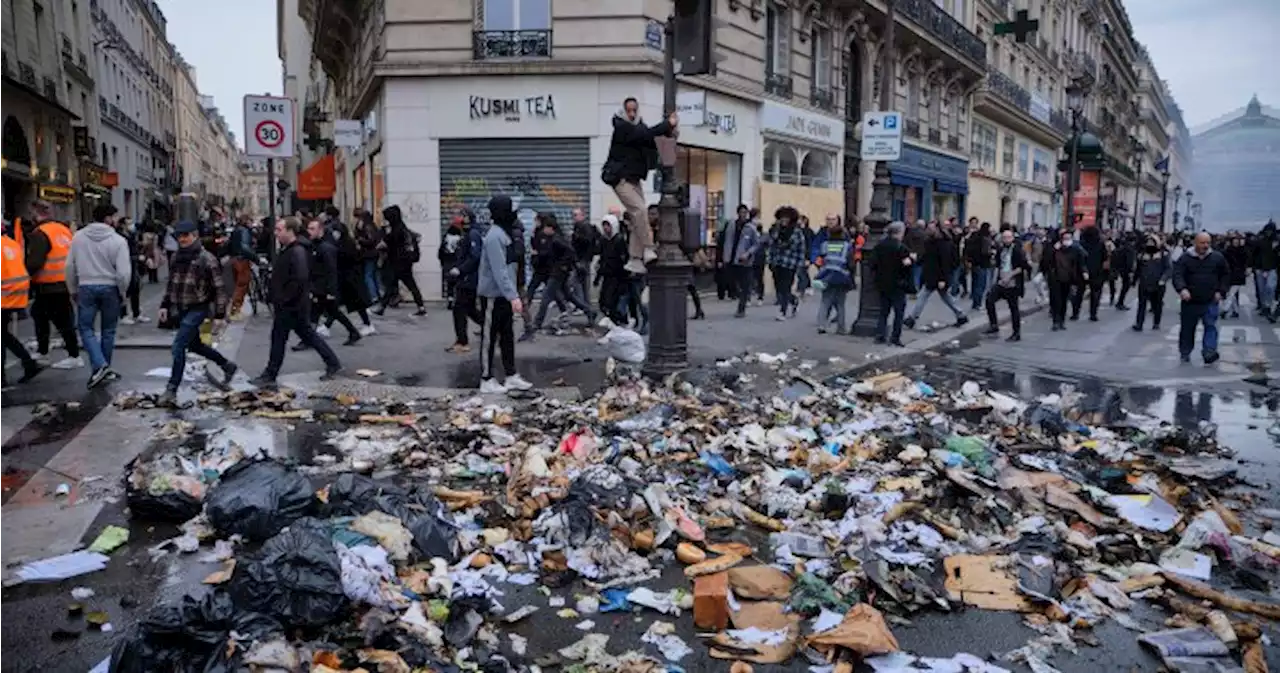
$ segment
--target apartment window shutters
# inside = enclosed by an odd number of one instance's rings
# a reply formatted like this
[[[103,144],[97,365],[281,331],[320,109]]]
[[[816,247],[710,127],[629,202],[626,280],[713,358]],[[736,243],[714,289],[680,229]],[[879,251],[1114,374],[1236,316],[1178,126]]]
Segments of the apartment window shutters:
[[[483,7],[484,31],[550,30],[551,26],[551,17],[550,0],[485,0]]]

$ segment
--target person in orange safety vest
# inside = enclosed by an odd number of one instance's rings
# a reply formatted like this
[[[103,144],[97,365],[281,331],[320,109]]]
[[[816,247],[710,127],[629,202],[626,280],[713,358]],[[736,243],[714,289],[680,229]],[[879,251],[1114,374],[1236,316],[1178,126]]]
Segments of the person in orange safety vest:
[[[17,314],[28,306],[30,286],[30,281],[24,261],[24,253],[20,244],[6,233],[0,239],[0,293],[0,309],[2,309],[3,331],[3,353],[6,360],[9,353],[15,354],[23,365],[23,375],[18,381],[23,384],[38,374],[42,368],[25,348],[21,340],[11,332],[10,326]],[[7,377],[2,385],[8,387]]]
[[[57,328],[69,357],[52,365],[59,370],[84,367],[75,326],[73,306],[66,280],[66,265],[73,234],[68,226],[53,219],[51,205],[44,201],[37,201],[31,206],[36,226],[28,232],[26,244],[26,266],[31,276],[33,303],[31,310],[39,356],[47,356],[50,348],[51,326]]]

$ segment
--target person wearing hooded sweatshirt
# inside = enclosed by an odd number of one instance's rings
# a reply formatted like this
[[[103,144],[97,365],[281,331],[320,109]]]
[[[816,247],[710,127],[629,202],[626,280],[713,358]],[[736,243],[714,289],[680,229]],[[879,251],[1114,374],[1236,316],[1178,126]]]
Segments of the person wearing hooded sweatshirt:
[[[1085,282],[1076,287],[1072,302],[1072,311],[1071,320],[1078,320],[1087,287],[1089,298],[1089,320],[1095,322],[1099,320],[1098,313],[1102,292],[1107,277],[1106,268],[1109,264],[1109,254],[1098,226],[1089,226],[1080,230],[1080,246],[1084,249],[1087,275]]]
[[[1240,296],[1243,286],[1247,283],[1249,259],[1249,250],[1245,243],[1245,239],[1243,235],[1237,232],[1225,238],[1225,246],[1222,251],[1230,266],[1231,288],[1226,300],[1226,306],[1222,309],[1221,318],[1239,318]]]
[[[524,309],[516,281],[516,275],[521,252],[512,235],[519,235],[516,226],[518,219],[509,196],[499,195],[491,198],[488,204],[492,223],[483,237],[477,284],[482,322],[480,355],[481,361],[481,393],[491,394],[532,389],[532,385],[518,374],[515,367],[515,353],[514,316]],[[494,375],[493,362],[496,348],[501,348],[501,362],[506,378],[500,384]]]
[[[519,340],[523,342],[533,340],[537,331],[542,329],[550,303],[554,300],[561,305],[567,302],[586,314],[588,327],[595,323],[596,315],[594,310],[571,290],[570,281],[576,267],[575,251],[570,241],[560,231],[554,214],[550,212],[538,213],[539,231],[534,234],[541,234],[545,244],[539,256],[544,258],[548,275],[541,297],[539,308],[533,323],[525,322],[525,330]],[[560,314],[564,316],[564,308]]]
[[[572,289],[579,293],[579,298],[585,302],[590,303],[591,273],[591,265],[594,258],[599,253],[600,239],[600,232],[588,219],[582,208],[575,208],[572,213],[573,221],[572,243],[576,260]]]
[[[1150,306],[1154,329],[1159,331],[1167,284],[1171,277],[1172,265],[1170,255],[1159,236],[1151,234],[1144,243],[1143,249],[1136,258],[1133,283],[1138,291],[1137,311],[1132,329],[1137,332],[1143,331],[1147,310]]]
[[[360,260],[361,276],[366,287],[367,295],[371,301],[377,301],[381,296],[381,279],[378,268],[379,259],[381,255],[382,232],[374,220],[373,214],[362,209],[356,209],[356,223],[355,237]]]
[[[455,335],[455,343],[446,350],[451,353],[458,354],[469,353],[468,319],[483,327],[483,317],[480,313],[477,304],[477,290],[479,269],[483,247],[483,240],[488,227],[475,222],[474,215],[468,210],[464,209],[462,217],[463,237],[458,246],[457,253],[457,263],[445,272],[454,280],[455,292],[452,312]]]
[[[448,310],[452,311],[455,303],[456,287],[456,278],[448,274],[448,270],[456,266],[459,260],[459,247],[465,238],[463,216],[460,214],[455,216],[442,237],[437,256],[441,268],[445,273],[444,291]]]
[[[416,316],[427,316],[424,300],[413,275],[413,266],[420,258],[419,240],[418,235],[410,230],[405,223],[399,205],[393,205],[383,209],[383,216],[388,225],[388,230],[384,240],[386,256],[386,261],[384,281],[385,287],[380,305],[374,312],[378,315],[383,315],[393,296],[398,295],[401,282],[408,288],[417,307]]]
[[[618,310],[627,275],[625,268],[627,257],[626,239],[620,232],[621,225],[617,216],[610,213],[604,217],[601,226],[600,260],[595,281],[600,287],[598,304],[602,312],[617,324],[626,324],[626,316]]]
[[[110,378],[119,378],[110,368],[116,333],[122,306],[122,296],[127,292],[132,276],[132,261],[127,242],[114,228],[116,209],[110,203],[95,207],[94,221],[75,234],[72,239],[66,263],[65,284],[77,305],[77,324],[84,347],[89,356],[92,371],[87,386],[92,389]],[[101,315],[101,336],[94,332],[95,320]]]
[[[623,101],[623,108],[612,118],[612,133],[608,157],[602,169],[602,180],[612,188],[634,223],[647,222],[643,183],[650,170],[657,167],[657,152],[655,136],[670,136],[678,123],[678,115],[672,110],[664,121],[652,127],[645,125],[639,114],[639,103],[633,96]],[[652,233],[645,226],[636,226],[629,243],[627,270],[634,274],[644,274],[648,263],[657,258]]]

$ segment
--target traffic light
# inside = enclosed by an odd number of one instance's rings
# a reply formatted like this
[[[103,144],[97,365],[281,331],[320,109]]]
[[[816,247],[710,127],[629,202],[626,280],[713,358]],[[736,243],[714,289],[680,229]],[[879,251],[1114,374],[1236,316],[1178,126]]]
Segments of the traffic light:
[[[688,75],[714,74],[713,46],[713,10],[714,0],[675,0],[673,15],[673,45],[676,74]]]

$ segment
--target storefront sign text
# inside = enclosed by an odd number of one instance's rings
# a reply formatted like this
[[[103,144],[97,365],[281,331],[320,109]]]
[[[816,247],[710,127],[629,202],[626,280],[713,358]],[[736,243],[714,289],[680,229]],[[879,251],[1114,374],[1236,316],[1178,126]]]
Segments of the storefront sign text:
[[[490,98],[479,96],[470,96],[470,118],[474,120],[497,117],[510,121],[520,121],[524,118],[556,118],[556,108],[551,94],[521,98]]]
[[[684,91],[677,95],[677,111],[681,117],[680,122],[682,126],[693,127],[711,127],[714,132],[721,132],[731,136],[737,129],[736,116],[732,114],[722,114],[709,109],[706,91]]]
[[[761,112],[762,130],[781,135],[798,138],[828,146],[841,147],[844,141],[844,123],[836,119],[771,102],[765,102]]]

